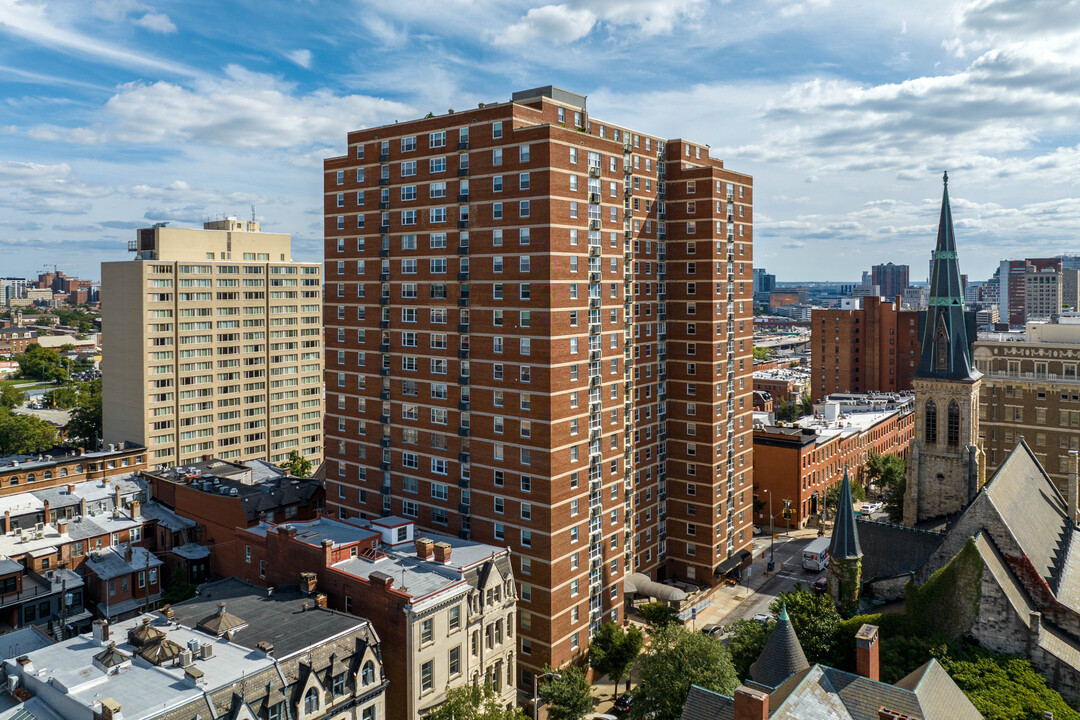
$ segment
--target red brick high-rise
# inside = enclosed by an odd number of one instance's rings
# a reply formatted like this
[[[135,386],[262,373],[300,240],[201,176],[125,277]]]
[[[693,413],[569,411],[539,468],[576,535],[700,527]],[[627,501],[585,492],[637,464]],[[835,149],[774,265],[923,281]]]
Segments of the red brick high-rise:
[[[916,310],[900,310],[901,298],[864,297],[859,309],[813,310],[811,326],[811,395],[814,403],[833,393],[896,392],[912,390],[912,376],[917,366],[920,352],[920,312]]]
[[[327,444],[327,504],[342,516],[402,515],[425,527],[512,548],[519,589],[519,687],[527,691],[545,662],[558,666],[586,649],[591,632],[605,619],[624,620],[624,579],[632,572],[709,584],[745,561],[752,534],[752,179],[709,157],[709,146],[651,136],[588,118],[584,96],[548,86],[515,94],[510,102],[349,133],[347,155],[325,161]]]

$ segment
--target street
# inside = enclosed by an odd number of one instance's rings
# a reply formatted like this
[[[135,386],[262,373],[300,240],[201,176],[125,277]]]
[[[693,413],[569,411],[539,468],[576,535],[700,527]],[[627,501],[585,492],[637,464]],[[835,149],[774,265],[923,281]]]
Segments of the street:
[[[818,577],[823,576],[827,571],[814,572],[802,569],[802,550],[817,535],[807,536],[804,530],[801,537],[788,537],[781,535],[775,540],[775,551],[776,570],[769,578],[764,577],[770,552],[770,541],[768,535],[759,536],[754,543],[754,563],[751,571],[750,586],[754,591],[749,595],[721,620],[724,625],[742,619],[749,619],[760,613],[769,614],[769,605],[780,593],[793,590],[797,583],[801,583],[804,589],[808,589]]]

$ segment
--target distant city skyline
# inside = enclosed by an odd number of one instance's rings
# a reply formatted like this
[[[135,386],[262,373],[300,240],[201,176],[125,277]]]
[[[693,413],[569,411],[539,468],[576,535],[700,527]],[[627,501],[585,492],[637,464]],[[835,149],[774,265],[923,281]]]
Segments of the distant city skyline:
[[[267,231],[291,233],[299,261],[322,257],[320,160],[342,153],[344,132],[481,102],[506,101],[515,89],[552,83],[589,96],[589,113],[664,136],[677,131],[712,148],[713,155],[755,176],[757,262],[781,278],[855,279],[871,264],[889,261],[921,269],[934,234],[940,172],[949,169],[957,234],[969,278],[987,279],[1002,258],[1064,254],[1075,248],[1080,199],[1075,189],[1080,159],[1080,17],[1066,0],[1015,9],[1012,0],[887,4],[816,0],[741,1],[637,0],[544,5],[486,0],[391,4],[357,0],[339,15],[317,2],[268,1],[249,14],[233,3],[198,7],[175,0],[0,0],[0,246],[8,275],[30,276],[54,261],[81,278],[100,279],[99,262],[124,259],[134,229],[162,221],[195,228],[208,218],[255,213]]]

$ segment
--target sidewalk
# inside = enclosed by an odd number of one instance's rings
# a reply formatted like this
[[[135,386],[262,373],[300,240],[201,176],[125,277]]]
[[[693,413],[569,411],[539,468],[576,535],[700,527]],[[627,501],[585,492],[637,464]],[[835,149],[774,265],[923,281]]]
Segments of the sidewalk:
[[[769,554],[769,535],[758,536],[763,542],[762,546],[755,546],[749,580],[738,586],[717,585],[707,596],[712,603],[700,612],[692,626],[699,628],[707,624],[721,622],[744,601],[755,593],[778,572],[784,569],[784,565],[779,562],[773,574],[766,573]],[[789,531],[782,534],[789,540],[813,539],[819,537],[816,527]],[[789,559],[788,564],[795,561]]]

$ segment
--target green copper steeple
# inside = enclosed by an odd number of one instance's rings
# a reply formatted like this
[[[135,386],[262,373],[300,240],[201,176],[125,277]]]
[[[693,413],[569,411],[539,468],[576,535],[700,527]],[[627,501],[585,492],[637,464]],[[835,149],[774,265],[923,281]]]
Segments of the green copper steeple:
[[[980,374],[973,366],[971,345],[975,337],[974,317],[966,314],[948,191],[948,177],[946,172],[943,177],[944,187],[936,246],[934,253],[928,305],[923,330],[920,361],[915,375],[921,377],[962,380],[979,378]]]

